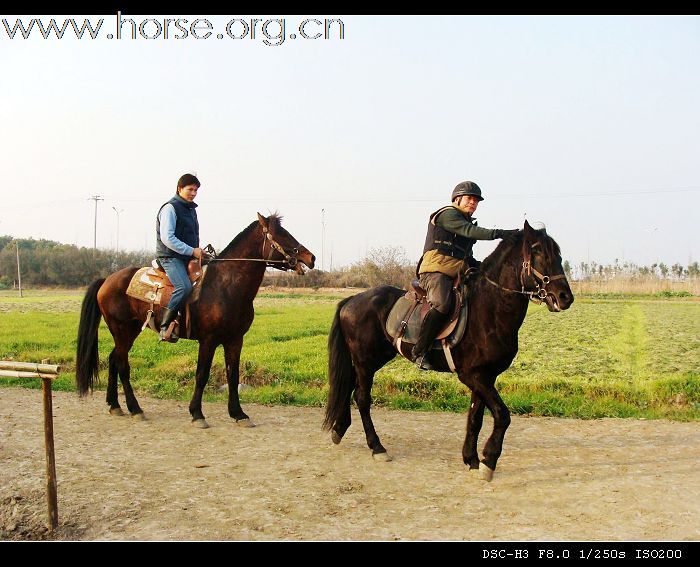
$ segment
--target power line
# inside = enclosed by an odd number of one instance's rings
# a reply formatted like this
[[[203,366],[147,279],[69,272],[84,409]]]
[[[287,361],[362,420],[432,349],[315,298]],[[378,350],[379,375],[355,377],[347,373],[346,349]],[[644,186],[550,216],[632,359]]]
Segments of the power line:
[[[525,193],[493,194],[489,195],[489,200],[508,198],[517,198],[521,199],[538,198],[544,197],[549,198],[611,197],[620,196],[631,196],[643,194],[661,194],[692,192],[700,192],[700,186],[693,186],[689,187],[645,190],[599,192],[595,193]],[[285,198],[270,197],[277,202],[312,203],[337,203],[341,204],[354,203],[388,203],[397,204],[401,202],[441,202],[445,200],[441,197],[429,198],[414,198],[362,199],[330,199],[326,197],[308,198],[283,197]],[[259,203],[262,199],[257,198],[218,199],[207,201],[207,203],[217,204],[222,203]],[[151,202],[151,199],[121,199],[125,201],[138,202]]]
[[[492,194],[488,196],[489,200],[547,198],[576,198],[633,196],[653,194],[667,194],[700,192],[700,186],[696,187],[608,192],[582,193],[524,193]],[[276,202],[311,203],[356,204],[389,203],[395,206],[404,203],[441,203],[445,201],[442,197],[428,198],[411,198],[397,197],[385,199],[330,199],[326,197],[311,198],[277,197],[268,197]],[[27,203],[15,206],[11,205],[3,207],[3,210],[23,210],[29,208],[37,208],[54,207],[59,204],[66,204],[79,201],[81,199],[68,199],[60,201]],[[261,203],[261,198],[218,199],[207,201],[207,204]],[[120,202],[146,203],[160,203],[161,199],[126,198],[119,196]],[[92,196],[88,200],[113,200],[117,197],[104,196]]]

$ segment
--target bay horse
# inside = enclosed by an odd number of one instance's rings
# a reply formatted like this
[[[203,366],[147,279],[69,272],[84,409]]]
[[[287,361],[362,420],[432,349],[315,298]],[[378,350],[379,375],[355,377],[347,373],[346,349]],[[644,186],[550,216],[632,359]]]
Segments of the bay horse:
[[[563,270],[559,245],[543,230],[534,230],[526,220],[523,229],[510,239],[503,240],[483,262],[478,273],[471,279],[468,300],[468,322],[462,340],[451,349],[458,379],[471,390],[471,405],[468,413],[466,436],[462,451],[463,462],[471,469],[478,469],[481,479],[491,481],[500,454],[505,433],[510,423],[510,413],[495,387],[496,378],[510,366],[518,350],[518,331],[524,320],[530,300],[543,301],[552,313],[570,308],[574,298]],[[373,288],[339,302],[328,339],[330,385],[323,428],[332,432],[332,442],[339,444],[351,423],[350,404],[353,393],[363,424],[368,446],[377,460],[390,460],[375,430],[370,414],[371,390],[375,373],[396,356],[397,352],[385,326],[389,314],[394,304],[406,291],[387,285]],[[483,459],[479,461],[476,448],[486,406],[494,420],[493,430],[483,449]],[[438,371],[450,371],[446,363],[437,366]]]
[[[228,414],[241,426],[253,426],[241,407],[238,392],[240,355],[244,336],[254,320],[253,301],[259,289],[267,265],[282,270],[292,270],[301,275],[314,267],[315,256],[280,225],[281,217],[276,214],[266,218],[258,213],[258,218],[232,240],[216,259],[210,261],[203,281],[199,299],[190,305],[191,338],[199,342],[199,346],[194,393],[189,406],[193,424],[201,428],[208,427],[201,405],[203,392],[208,381],[213,357],[217,347],[223,344],[228,388]],[[150,304],[126,295],[130,281],[138,268],[128,267],[90,284],[83,301],[77,339],[76,380],[79,396],[85,396],[98,378],[98,352],[97,337],[100,320],[103,316],[116,345],[109,355],[109,369],[106,399],[111,415],[124,415],[118,400],[117,375],[121,380],[128,410],[134,418],[143,419],[143,412],[131,387],[128,354],[144,323]],[[155,307],[156,328],[160,326],[161,307]],[[167,342],[160,348],[171,348]]]

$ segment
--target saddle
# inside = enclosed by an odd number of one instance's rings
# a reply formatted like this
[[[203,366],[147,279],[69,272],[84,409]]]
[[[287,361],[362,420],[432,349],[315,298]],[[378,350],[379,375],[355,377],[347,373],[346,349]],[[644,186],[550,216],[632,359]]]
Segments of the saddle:
[[[394,305],[386,321],[386,331],[393,340],[395,348],[404,357],[411,361],[411,351],[418,339],[422,322],[431,308],[427,300],[427,293],[420,285],[416,278],[411,283],[413,289],[408,291]],[[467,284],[469,277],[478,270],[471,268],[463,275],[457,275],[453,281],[453,307],[449,318],[430,349],[442,351],[446,366],[453,373],[455,369],[450,350],[462,339],[467,325],[468,309],[468,304],[467,300],[469,291]],[[437,358],[433,352],[431,359]]]
[[[153,319],[154,311],[154,306],[167,306],[173,292],[174,288],[162,266],[154,259],[151,266],[140,268],[133,276],[126,291],[127,295],[150,305],[146,320],[142,327],[143,331],[148,325],[154,332],[159,332]],[[189,314],[190,304],[198,301],[203,280],[208,266],[203,267],[200,259],[192,259],[187,266],[188,276],[193,285],[192,293],[186,299],[184,312],[186,333],[185,339],[190,337],[190,318]],[[174,340],[179,338],[173,335]]]

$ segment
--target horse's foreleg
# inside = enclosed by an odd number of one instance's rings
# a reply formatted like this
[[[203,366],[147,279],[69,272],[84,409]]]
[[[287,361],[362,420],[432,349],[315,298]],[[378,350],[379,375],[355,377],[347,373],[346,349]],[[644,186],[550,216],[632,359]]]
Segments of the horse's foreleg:
[[[492,433],[484,446],[483,457],[480,467],[481,476],[485,480],[490,481],[493,476],[497,461],[502,451],[502,446],[505,433],[511,421],[510,414],[508,409],[493,385],[481,388],[480,394],[483,396],[484,402],[492,414],[494,421],[494,425]]]
[[[252,427],[253,423],[241,408],[238,390],[239,382],[239,377],[240,357],[242,346],[242,339],[236,340],[224,345],[228,391],[228,409],[230,417],[235,420],[238,425]]]
[[[467,420],[466,435],[462,451],[464,464],[469,466],[470,470],[479,468],[479,460],[477,452],[477,444],[479,435],[482,425],[485,406],[483,400],[477,391],[472,392],[470,408],[468,413]]]
[[[209,341],[202,340],[199,344],[198,360],[195,381],[195,389],[189,407],[193,425],[202,428],[207,428],[208,426],[202,411],[202,398],[204,390],[208,381],[213,358],[217,345]]]

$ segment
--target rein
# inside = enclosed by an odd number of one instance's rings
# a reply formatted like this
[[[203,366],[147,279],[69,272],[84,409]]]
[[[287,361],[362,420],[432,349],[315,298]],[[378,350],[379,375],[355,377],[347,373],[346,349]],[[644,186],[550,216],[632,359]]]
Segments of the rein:
[[[296,247],[292,250],[292,255],[288,254],[284,248],[277,242],[276,242],[267,228],[263,227],[263,232],[265,236],[262,246],[261,255],[265,256],[264,250],[266,241],[270,241],[270,250],[267,258],[210,258],[209,262],[243,261],[265,262],[268,267],[274,264],[287,264],[288,269],[294,269],[298,262],[297,255],[299,251]],[[276,250],[284,256],[284,260],[270,260],[274,250]]]

